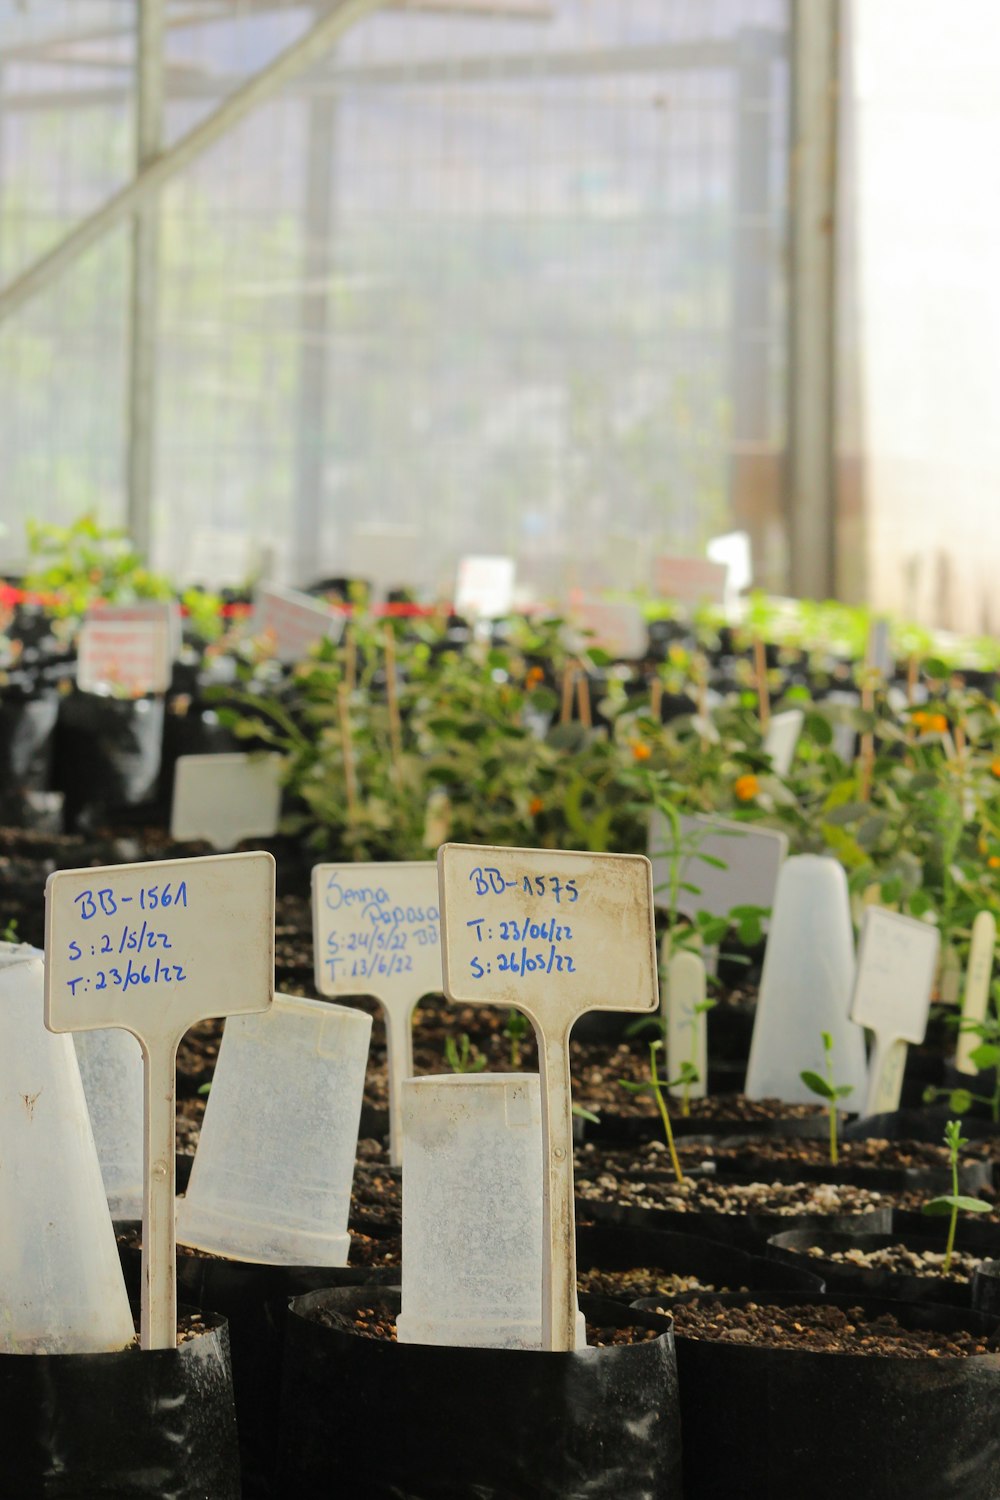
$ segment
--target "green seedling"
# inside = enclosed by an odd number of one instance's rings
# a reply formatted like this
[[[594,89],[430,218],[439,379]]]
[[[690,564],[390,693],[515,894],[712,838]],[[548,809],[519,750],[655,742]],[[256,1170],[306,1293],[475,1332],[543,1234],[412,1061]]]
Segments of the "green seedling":
[[[990,1205],[980,1199],[959,1194],[958,1167],[959,1152],[969,1141],[961,1136],[961,1120],[950,1120],[945,1125],[944,1140],[949,1149],[949,1154],[952,1179],[952,1193],[934,1198],[923,1205],[922,1212],[930,1216],[940,1216],[951,1214],[942,1272],[947,1276],[951,1267],[959,1211],[978,1212],[990,1212]]]
[[[652,1092],[661,1118],[673,1170],[678,1183],[683,1183],[683,1174],[677,1154],[667,1104],[663,1090],[686,1084],[689,1088],[698,1078],[697,1070],[688,1062],[682,1063],[678,1077],[673,1080],[661,1079],[658,1072],[658,1054],[665,1047],[661,1038],[649,1043],[650,1057],[650,1079],[640,1084],[629,1080],[619,1080],[620,1085],[633,1093]]]
[[[521,1066],[521,1047],[522,1041],[529,1029],[529,1024],[524,1014],[513,1007],[509,1012],[503,1031],[509,1042],[510,1048],[510,1063],[513,1070],[519,1070]]]
[[[445,1038],[445,1058],[453,1073],[458,1074],[475,1073],[483,1071],[486,1067],[486,1060],[471,1042],[467,1033],[461,1033],[456,1046],[455,1039],[449,1035]]]
[[[830,1032],[822,1031],[821,1036],[824,1054],[824,1075],[811,1070],[803,1070],[800,1074],[801,1081],[814,1093],[827,1103],[829,1119],[829,1148],[831,1165],[836,1166],[839,1161],[838,1138],[838,1101],[847,1098],[853,1091],[852,1085],[837,1085],[833,1079],[833,1040]]]
[[[998,986],[994,983],[991,993],[991,1007],[982,1020],[959,1019],[957,1023],[959,1033],[979,1036],[980,1042],[967,1056],[979,1074],[993,1070],[993,1093],[976,1093],[966,1088],[944,1089],[929,1087],[923,1092],[924,1103],[932,1103],[943,1097],[948,1099],[950,1108],[958,1115],[966,1114],[976,1102],[989,1108],[993,1123],[1000,1124],[1000,1006],[998,1002]]]
[[[16,919],[10,919],[5,926],[0,937],[0,941],[11,943],[15,943],[19,942],[17,930],[18,924]]]

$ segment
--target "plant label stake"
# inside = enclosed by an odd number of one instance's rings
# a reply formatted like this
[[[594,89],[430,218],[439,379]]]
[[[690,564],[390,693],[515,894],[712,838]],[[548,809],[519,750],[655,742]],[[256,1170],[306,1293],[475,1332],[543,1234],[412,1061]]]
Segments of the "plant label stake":
[[[341,612],[333,612],[327,604],[297,590],[270,585],[258,589],[255,594],[251,633],[256,636],[268,634],[272,637],[275,656],[281,663],[294,664],[307,656],[311,647],[325,637],[339,642],[344,630],[346,616]]]
[[[63,871],[50,876],[46,885],[45,1025],[54,1033],[119,1027],[133,1033],[142,1047],[144,1069],[144,1164],[141,1322],[142,1349],[176,1347],[175,1192],[175,1066],[178,1043],[189,1028],[202,1019],[267,1010],[274,996],[274,859],[268,852],[240,854]]]
[[[853,1021],[874,1031],[875,1040],[869,1068],[867,1093],[863,1111],[865,1115],[894,1111],[899,1108],[908,1044],[923,1041],[937,964],[940,938],[938,929],[932,925],[874,906],[867,911],[860,944],[851,1011]]]
[[[573,621],[585,638],[576,642],[577,649],[598,648],[617,661],[637,661],[645,656],[648,644],[648,630],[641,610],[637,604],[626,602],[609,602],[590,595],[582,595],[572,599],[571,610]]]
[[[168,602],[151,602],[144,605],[94,608],[89,612],[80,630],[76,682],[83,692],[97,692],[117,687],[134,697],[165,692],[170,682],[175,645],[179,645],[179,627],[176,609]]]
[[[962,1008],[962,1023],[979,1023],[985,1019],[991,986],[996,938],[996,920],[990,912],[981,911],[973,923]],[[955,1067],[962,1073],[974,1075],[978,1071],[969,1056],[981,1043],[981,1038],[974,1032],[960,1030],[956,1052]]]
[[[516,1007],[532,1022],[538,1042],[542,1097],[543,1187],[543,1335],[546,1349],[567,1351],[576,1347],[576,1280],[569,1036],[577,1017],[594,1008],[652,1013],[658,1009],[658,996],[651,865],[643,856],[532,850],[446,844],[438,851],[444,991],[452,1002]]]
[[[245,837],[269,837],[277,831],[280,813],[282,756],[276,754],[227,753],[180,756],[176,763],[171,815],[171,835],[178,840],[204,839],[217,851],[229,851]]]
[[[402,1157],[402,1083],[413,1074],[412,1011],[423,996],[441,991],[440,925],[437,867],[433,861],[330,864],[313,867],[312,890],[315,983],[319,993],[331,997],[370,995],[380,1003],[385,1017],[389,1074],[390,1158],[393,1165],[400,1165]]]
[[[770,757],[773,769],[779,776],[785,777],[791,768],[795,752],[804,722],[804,712],[800,709],[792,709],[771,716],[764,739],[763,746],[764,753]]]
[[[506,555],[473,556],[462,557],[459,563],[455,589],[455,613],[460,616],[487,619],[500,618],[510,613],[513,601],[516,567],[514,558]]]
[[[663,1004],[669,1075],[677,1078],[683,1061],[692,1063],[698,1074],[697,1080],[688,1084],[676,1084],[669,1091],[673,1097],[705,1097],[707,1090],[707,1027],[704,1007],[707,988],[706,965],[698,955],[690,951],[682,951],[670,956],[670,934],[664,934],[661,947],[661,956],[666,976]]]
[[[789,846],[786,834],[720,818],[682,815],[679,820],[681,840],[676,893],[672,892],[673,837],[667,817],[655,809],[650,820],[648,851],[653,866],[654,898],[657,907],[668,908],[675,898],[677,913],[693,919],[700,910],[723,919],[740,906],[772,907],[780,870]]]

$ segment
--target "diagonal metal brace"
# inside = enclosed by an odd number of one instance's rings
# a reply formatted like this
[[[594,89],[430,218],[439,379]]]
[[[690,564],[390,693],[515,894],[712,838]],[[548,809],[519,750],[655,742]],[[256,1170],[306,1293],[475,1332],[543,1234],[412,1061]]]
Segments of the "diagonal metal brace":
[[[263,69],[241,85],[214,111],[137,173],[130,181],[47,252],[28,266],[0,291],[0,323],[51,284],[112,229],[130,216],[139,206],[249,114],[324,55],[339,38],[369,14],[384,7],[388,0],[343,0]]]

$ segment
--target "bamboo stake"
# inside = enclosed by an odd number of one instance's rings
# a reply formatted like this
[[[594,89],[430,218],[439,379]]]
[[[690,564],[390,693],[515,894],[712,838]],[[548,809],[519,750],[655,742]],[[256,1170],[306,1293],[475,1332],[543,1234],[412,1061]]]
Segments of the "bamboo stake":
[[[356,686],[357,662],[357,652],[355,635],[349,622],[345,630],[344,644],[345,648],[345,684],[349,693],[353,693]]]
[[[874,767],[875,749],[874,732],[869,730],[862,734],[860,748],[858,781],[860,802],[867,802],[870,798]],[[863,711],[872,712],[874,708],[874,690],[866,667],[866,676],[862,685],[861,706]]]
[[[592,712],[589,682],[586,671],[581,668],[578,673],[576,681],[578,714],[582,725],[588,729],[592,727]]]
[[[562,682],[560,722],[563,726],[569,723],[572,716],[573,694],[577,668],[575,662],[567,661],[564,670]]]
[[[770,720],[770,701],[767,677],[766,656],[764,643],[760,636],[755,636],[753,644],[753,653],[760,722],[762,733],[766,734]]]
[[[651,716],[659,723],[662,719],[662,705],[664,688],[662,680],[657,673],[653,678],[651,685]]]
[[[356,821],[358,809],[357,798],[357,790],[349,709],[349,693],[346,682],[338,685],[338,705],[345,779],[345,785],[349,822]]]
[[[911,653],[908,661],[907,678],[907,696],[908,704],[912,707],[916,699],[916,691],[919,675],[919,663],[916,653]]]
[[[394,771],[398,778],[401,769],[402,753],[402,731],[396,680],[396,659],[394,630],[391,625],[386,625],[384,638],[385,650],[386,689],[389,720],[390,742]]]

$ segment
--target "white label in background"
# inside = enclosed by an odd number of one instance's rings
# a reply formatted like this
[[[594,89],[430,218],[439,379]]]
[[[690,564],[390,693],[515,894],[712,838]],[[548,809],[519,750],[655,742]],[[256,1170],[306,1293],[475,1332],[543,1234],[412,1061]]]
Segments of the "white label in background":
[[[575,1019],[594,1008],[651,1012],[659,1004],[650,865],[643,857],[444,844],[438,852],[444,987],[450,1001],[518,1007],[532,1020],[538,1041],[542,1094],[545,1189],[543,1193],[545,1273],[543,1279],[543,1327],[546,1348],[564,1350],[575,1348],[577,1319],[569,1036]]]
[[[875,1032],[875,1044],[871,1058],[865,1114],[893,1111],[899,1106],[906,1055],[906,1044],[923,1041],[937,965],[940,939],[937,927],[884,909],[868,908],[861,938],[850,1018]]]
[[[640,660],[646,655],[648,644],[648,629],[641,610],[637,605],[625,602],[608,602],[588,596],[574,598],[569,608],[573,621],[585,635],[579,647],[584,650],[591,646],[600,648],[615,660],[628,661]]]
[[[188,582],[213,587],[238,587],[246,584],[256,571],[256,549],[252,536],[245,530],[231,531],[221,527],[199,526],[194,529],[190,542],[181,559],[180,576]]]
[[[145,1079],[142,1348],[173,1348],[176,1326],[174,1203],[175,1064],[177,1047],[185,1032],[200,1019],[267,1010],[274,995],[274,860],[269,853],[248,853],[57,872],[46,883],[45,976],[45,1024],[51,1031],[64,1032],[120,1027],[136,1035],[143,1047]]]
[[[164,622],[168,625],[170,648],[173,657],[179,655],[183,641],[183,625],[180,605],[177,600],[138,600],[131,603],[114,605],[95,600],[88,611],[87,618],[123,622]]]
[[[835,715],[830,718],[833,733],[832,748],[839,758],[846,763],[853,759],[858,732],[852,724],[841,722]],[[833,690],[826,696],[825,703],[829,705],[840,705],[852,709],[861,708],[861,698],[858,693],[846,690]]]
[[[268,635],[273,639],[275,655],[280,662],[291,664],[303,660],[316,643],[325,638],[339,640],[344,631],[345,615],[340,611],[334,611],[326,604],[300,592],[272,585],[258,590],[255,596],[251,630],[252,635]]]
[[[312,896],[315,981],[318,992],[331,997],[368,995],[378,999],[385,1012],[389,1054],[391,1159],[399,1165],[402,1148],[402,1082],[413,1074],[411,1016],[415,1004],[426,994],[441,992],[442,982],[438,880],[436,862],[335,863],[313,867]]]
[[[165,692],[170,684],[179,616],[175,608],[166,602],[117,608],[107,607],[89,612],[81,627],[78,638],[77,684],[82,691],[93,692],[118,689],[130,697]]]
[[[677,897],[677,911],[691,919],[704,910],[717,917],[726,917],[735,906],[748,905],[772,908],[780,868],[789,848],[786,834],[738,822],[707,817],[681,815],[680,826],[683,852],[679,869],[679,882],[699,888],[697,894],[681,888]],[[653,868],[654,900],[658,907],[667,908],[670,901],[672,833],[670,822],[655,809],[650,820],[648,849]],[[705,862],[700,854],[724,863],[725,869]]]
[[[870,624],[867,650],[868,664],[886,678],[892,675],[894,664],[890,644],[890,622],[884,618],[876,618]]]
[[[459,563],[456,583],[454,608],[457,615],[496,619],[509,614],[512,608],[515,577],[515,561],[511,556],[465,556]]]
[[[689,607],[705,604],[720,604],[724,603],[728,570],[726,564],[703,559],[660,555],[653,560],[653,586],[659,595]]]
[[[772,716],[770,720],[763,744],[764,753],[770,757],[774,771],[781,776],[786,776],[791,767],[804,722],[804,711],[800,709],[791,709]]]
[[[726,594],[726,604],[733,604],[745,588],[749,588],[753,580],[751,545],[749,534],[744,531],[734,531],[710,539],[705,550],[710,561],[725,565],[727,569]]]
[[[253,755],[242,753],[180,756],[176,762],[171,815],[171,836],[179,840],[205,839],[219,851],[231,849],[245,837],[269,837],[277,831],[281,805],[283,756],[276,754]]]

